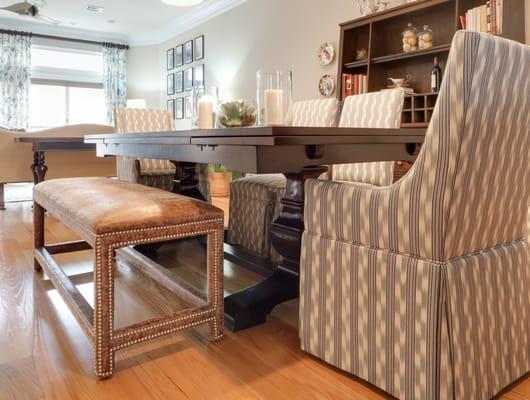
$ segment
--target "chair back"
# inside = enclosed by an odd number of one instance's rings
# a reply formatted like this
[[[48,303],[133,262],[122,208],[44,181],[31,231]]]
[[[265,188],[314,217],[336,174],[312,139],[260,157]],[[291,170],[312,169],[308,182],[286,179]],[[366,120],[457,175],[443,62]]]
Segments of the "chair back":
[[[398,191],[403,200],[398,206],[412,225],[406,240],[411,242],[411,253],[431,255],[435,259],[450,259],[524,238],[530,194],[530,46],[487,34],[460,31],[454,36],[441,88],[424,144],[416,162],[409,172],[393,189]]]
[[[172,131],[176,129],[171,110],[147,109],[143,109],[125,108],[121,107],[115,109],[115,125],[117,133],[159,132]],[[172,169],[173,167],[169,161],[143,158],[139,159],[141,171],[158,171]],[[117,157],[118,177],[120,177],[120,165],[121,157]]]
[[[333,127],[337,126],[337,119],[339,107],[339,101],[334,98],[332,99],[324,99],[312,100],[298,101],[293,104],[293,126],[316,127]]]
[[[400,128],[401,117],[404,99],[404,93],[401,89],[396,89],[350,96],[345,99],[339,124],[340,127],[365,128]],[[361,182],[378,186],[388,186],[392,184],[393,178],[394,162],[376,162],[372,163],[342,164],[332,166],[332,180]]]

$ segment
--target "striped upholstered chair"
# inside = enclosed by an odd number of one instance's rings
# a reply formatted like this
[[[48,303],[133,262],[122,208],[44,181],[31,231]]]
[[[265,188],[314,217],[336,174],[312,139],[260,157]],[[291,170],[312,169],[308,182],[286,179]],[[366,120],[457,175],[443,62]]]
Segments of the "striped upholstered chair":
[[[271,249],[268,234],[269,228],[274,219],[279,213],[280,200],[285,190],[286,180],[283,174],[261,174],[247,176],[232,182],[230,188],[230,200],[229,221],[227,242],[241,246],[252,254],[265,258],[270,258],[272,250],[272,260],[277,260],[279,256]],[[326,99],[324,100],[313,100],[294,102],[293,107],[293,126],[318,126],[329,127],[336,126],[339,104],[337,99]]]
[[[345,99],[339,124],[340,127],[348,127],[353,128],[357,127],[370,128],[399,128],[401,123],[401,117],[404,99],[404,93],[401,89],[376,92],[352,96],[350,96]],[[374,162],[372,163],[357,163],[333,165],[332,170],[332,179],[336,181],[361,182],[378,186],[389,186],[393,181],[394,162]]]
[[[301,266],[300,335],[303,349],[327,362],[366,380],[400,399],[488,399],[530,370],[530,274],[529,245],[524,239],[530,193],[530,96],[530,47],[490,35],[461,31],[454,37],[440,93],[422,150],[410,172],[394,185],[382,188],[363,185],[311,180],[306,183],[305,231],[303,236]]]
[[[169,161],[142,158],[138,159],[127,157],[117,157],[117,175],[118,179],[141,184],[166,190],[171,192],[175,176],[175,166]],[[117,108],[115,111],[115,125],[117,133],[154,132],[172,131],[175,130],[175,126],[171,111],[167,110],[142,109],[124,108]],[[209,185],[207,165],[201,165],[197,167],[199,179],[199,188],[205,199],[209,199]]]

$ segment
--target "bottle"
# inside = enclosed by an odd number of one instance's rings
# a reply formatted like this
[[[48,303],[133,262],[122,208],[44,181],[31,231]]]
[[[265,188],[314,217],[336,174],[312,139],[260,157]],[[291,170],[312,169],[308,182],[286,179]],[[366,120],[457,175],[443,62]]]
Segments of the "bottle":
[[[439,66],[437,57],[435,57],[434,60],[434,65],[431,72],[431,91],[433,92],[437,92],[441,89],[440,88],[442,77],[442,72],[440,67]]]

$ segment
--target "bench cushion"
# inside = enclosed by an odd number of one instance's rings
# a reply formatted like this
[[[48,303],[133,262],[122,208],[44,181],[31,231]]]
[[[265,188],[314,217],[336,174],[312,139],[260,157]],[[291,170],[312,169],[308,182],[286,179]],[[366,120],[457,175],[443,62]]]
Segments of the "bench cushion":
[[[95,236],[140,229],[164,227],[200,222],[216,221],[223,218],[223,211],[205,202],[157,189],[137,184],[106,178],[73,178],[46,181],[34,186],[34,200],[48,211],[89,241]]]

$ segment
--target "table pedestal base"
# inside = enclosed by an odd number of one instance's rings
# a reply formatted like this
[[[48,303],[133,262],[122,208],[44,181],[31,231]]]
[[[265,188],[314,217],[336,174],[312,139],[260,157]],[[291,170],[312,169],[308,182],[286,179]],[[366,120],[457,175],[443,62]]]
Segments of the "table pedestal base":
[[[233,331],[245,329],[265,322],[267,316],[275,306],[289,300],[297,298],[299,294],[299,265],[302,235],[304,230],[303,214],[304,208],[304,183],[306,179],[316,178],[326,171],[326,167],[307,167],[299,173],[284,174],[287,179],[285,195],[281,200],[281,211],[279,217],[271,224],[270,233],[271,243],[281,256],[282,260],[272,275],[263,281],[240,292],[231,295],[225,298],[225,325]]]

